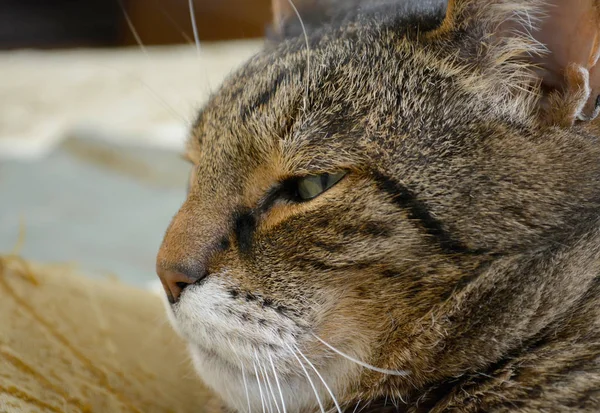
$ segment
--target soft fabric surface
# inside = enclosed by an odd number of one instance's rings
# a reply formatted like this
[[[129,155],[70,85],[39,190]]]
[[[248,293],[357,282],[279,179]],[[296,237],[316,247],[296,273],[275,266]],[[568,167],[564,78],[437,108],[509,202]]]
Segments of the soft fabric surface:
[[[160,298],[153,293],[132,288],[112,280],[94,280],[76,275],[73,270],[63,266],[33,266],[15,257],[0,257],[0,412],[190,412],[199,413],[211,411],[209,395],[192,370],[183,344],[168,325]]]
[[[53,50],[49,51],[21,50],[0,52],[0,158],[29,158],[46,155],[59,142],[70,135],[91,136],[146,145],[155,145],[178,149],[183,146],[184,137],[199,108],[227,75],[261,48],[263,40],[254,40],[215,42],[204,42],[199,53],[194,46],[162,46],[142,48]]]

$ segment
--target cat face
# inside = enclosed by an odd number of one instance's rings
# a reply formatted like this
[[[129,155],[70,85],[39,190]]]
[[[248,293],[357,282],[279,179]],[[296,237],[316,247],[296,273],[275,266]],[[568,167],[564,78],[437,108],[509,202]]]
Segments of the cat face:
[[[172,221],[158,255],[157,268],[171,303],[168,311],[177,330],[188,340],[196,369],[233,409],[258,411],[267,404],[287,405],[287,411],[312,411],[385,396],[401,397],[446,371],[436,364],[450,334],[436,322],[446,316],[466,286],[501,258],[534,247],[572,225],[596,202],[597,154],[589,140],[541,122],[531,73],[520,59],[494,63],[503,51],[481,51],[478,31],[451,35],[435,14],[415,26],[410,15],[391,15],[385,18],[365,14],[341,26],[325,27],[305,37],[288,39],[265,50],[229,78],[200,113],[189,139],[187,156],[193,165],[187,199]],[[476,349],[466,349],[447,368],[460,370]],[[462,325],[455,318],[449,326],[460,329]]]

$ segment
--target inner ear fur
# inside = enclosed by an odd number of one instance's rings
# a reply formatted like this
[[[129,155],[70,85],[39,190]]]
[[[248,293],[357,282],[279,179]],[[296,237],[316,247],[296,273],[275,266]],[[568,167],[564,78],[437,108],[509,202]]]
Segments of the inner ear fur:
[[[530,71],[532,81],[538,83],[540,92],[538,103],[541,120],[545,123],[562,126],[571,126],[577,121],[586,121],[596,118],[600,110],[600,68],[598,62],[600,55],[600,0],[450,0],[446,17],[435,35],[441,37],[461,32],[479,33],[483,41],[495,45],[500,54],[510,56],[511,63],[519,62]],[[508,59],[496,59],[504,63]]]

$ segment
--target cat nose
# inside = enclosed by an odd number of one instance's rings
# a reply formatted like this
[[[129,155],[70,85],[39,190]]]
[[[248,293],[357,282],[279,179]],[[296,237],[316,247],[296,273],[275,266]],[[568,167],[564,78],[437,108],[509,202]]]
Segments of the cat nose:
[[[167,268],[161,268],[157,268],[157,272],[162,284],[168,299],[171,304],[177,303],[184,289],[193,284],[197,283],[205,278],[207,274],[206,271],[193,271],[179,268],[175,269]]]

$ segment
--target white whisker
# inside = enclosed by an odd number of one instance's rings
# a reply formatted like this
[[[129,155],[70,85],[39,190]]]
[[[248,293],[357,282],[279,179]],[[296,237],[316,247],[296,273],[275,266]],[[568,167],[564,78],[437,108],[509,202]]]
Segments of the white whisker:
[[[328,348],[343,357],[365,368],[384,374],[400,376],[406,376],[410,374],[410,372],[403,370],[391,370],[379,368],[366,363],[359,360],[342,352],[326,342],[316,335],[314,333],[313,336]]]
[[[164,8],[159,2],[159,0],[155,0],[155,5],[158,10],[166,17],[174,28],[180,33],[187,43],[191,45],[195,43],[181,27]]]
[[[175,117],[187,125],[191,125],[189,121],[170,104],[163,98],[147,83],[139,77],[136,77],[132,79],[138,82],[159,102]],[[97,63],[97,66],[109,70],[113,71],[120,74],[127,74],[127,72],[101,63]]]
[[[295,357],[307,378],[312,389],[314,393],[321,411],[322,413],[326,413],[323,405],[321,401],[317,390],[306,368],[300,359],[289,345],[286,344],[286,345],[288,349],[292,354]]]
[[[278,390],[282,405],[283,413],[287,413],[286,406],[281,387],[278,377],[276,369],[270,352],[268,352],[269,359],[270,363],[274,376]]]
[[[335,405],[338,412],[338,413],[342,413],[342,410],[338,402],[329,386],[314,365],[302,352],[296,345],[295,349],[300,356],[305,360],[314,371],[317,375],[321,381],[331,397]]]
[[[358,409],[359,405],[360,407],[361,401],[359,401],[356,405],[353,411],[353,413],[356,413]]]
[[[266,367],[267,366],[261,365],[261,371],[263,372],[263,376],[267,384],[268,388],[270,392],[270,396],[269,400],[272,400],[278,413],[282,413],[281,412],[278,402],[277,404],[277,398],[274,391],[273,387],[269,379],[268,371]]]
[[[128,26],[137,43],[140,47],[143,53],[147,56],[148,56],[147,50],[146,49],[128,13],[124,5],[122,0],[118,0],[119,4]]]
[[[146,48],[141,39],[123,3],[123,0],[118,0],[119,5],[129,28],[141,50],[144,54],[147,60],[149,60],[149,55]],[[144,87],[176,117],[186,124],[189,124],[185,117],[174,109],[174,107],[170,104],[162,97],[151,87],[144,81],[143,81],[139,76],[136,80],[140,82]],[[115,70],[117,69],[109,68]]]
[[[244,386],[245,390],[246,397],[248,406],[248,413],[252,413],[251,405],[247,381],[245,373],[245,369],[243,364],[241,364],[242,376]]]
[[[265,375],[265,371],[264,367],[261,363],[257,353],[255,349],[255,357],[257,361],[258,367],[264,386],[264,392],[267,406],[269,413],[273,413],[272,398],[272,391],[270,392],[267,379]]]
[[[201,48],[198,31],[195,16],[195,14],[193,2],[195,0],[189,0],[189,9],[191,22],[194,36],[194,39],[198,55],[200,55],[201,49]]]
[[[303,99],[304,109],[306,112],[308,104],[309,87],[310,69],[310,46],[308,37],[306,29],[302,18],[300,14],[293,1],[294,0],[288,0],[289,4],[293,9],[300,23],[303,33],[305,41],[306,47],[307,58],[306,71],[306,86],[305,95]]]
[[[252,413],[247,381],[244,364],[242,360],[237,353],[235,348],[230,338],[228,337],[227,336],[227,341],[234,355],[238,360],[242,373],[242,378],[244,386],[247,401],[248,407],[248,413]]]
[[[265,402],[261,386],[257,368],[256,365],[256,361],[254,361],[253,364],[254,369],[257,382],[259,390],[259,394],[261,399],[261,404],[263,413],[267,412],[266,411]]]
[[[263,383],[265,388],[264,391],[265,399],[266,403],[265,404],[269,413],[274,413],[272,404],[271,400],[271,396],[269,393],[269,389],[267,385],[267,381],[264,374],[264,369],[261,363],[257,352],[255,348],[254,352],[255,358],[258,365],[258,369],[260,373],[260,375],[263,379]]]

